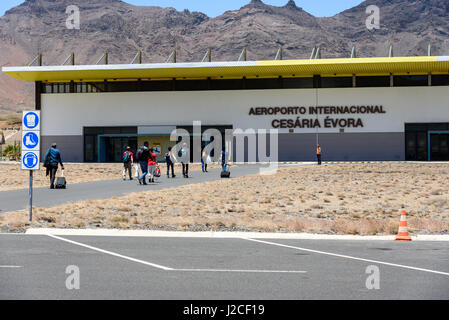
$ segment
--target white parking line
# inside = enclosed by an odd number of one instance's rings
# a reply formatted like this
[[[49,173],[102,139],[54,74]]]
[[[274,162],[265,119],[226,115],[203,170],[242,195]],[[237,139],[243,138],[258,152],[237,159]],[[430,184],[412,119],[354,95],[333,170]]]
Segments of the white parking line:
[[[59,237],[54,235],[48,234],[49,237],[70,243],[76,245],[83,247],[103,253],[124,259],[134,262],[140,263],[146,265],[156,268],[164,270],[174,270],[171,268],[160,265],[137,259],[119,254],[109,251],[98,248],[84,244],[74,241]]]
[[[174,271],[185,272],[211,272],[232,273],[291,273],[295,274],[302,273],[308,273],[305,271],[293,271],[273,270],[247,270],[217,269],[174,269]]]
[[[242,239],[255,242],[276,246],[288,248],[297,250],[325,255],[349,259],[378,264],[396,267],[408,269],[412,270],[425,272],[449,276],[449,273],[427,269],[397,264],[379,261],[361,258],[333,253],[315,250],[304,248],[293,246],[277,243],[259,240],[247,238],[242,238]]]
[[[2,265],[4,266],[0,265],[0,268],[12,268],[10,269],[19,268],[23,268],[23,266],[14,266]]]
[[[103,253],[124,259],[134,262],[139,263],[167,271],[186,272],[220,272],[224,273],[228,272],[239,273],[307,273],[304,271],[292,271],[270,270],[243,270],[221,269],[176,269],[152,263],[142,260],[123,255],[95,247],[78,242],[67,239],[53,235],[47,234],[49,237],[83,247]]]

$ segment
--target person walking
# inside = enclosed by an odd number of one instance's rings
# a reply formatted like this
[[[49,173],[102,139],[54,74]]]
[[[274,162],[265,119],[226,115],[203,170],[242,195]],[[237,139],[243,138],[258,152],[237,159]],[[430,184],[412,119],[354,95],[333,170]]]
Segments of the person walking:
[[[227,166],[227,158],[228,152],[227,154],[226,149],[224,146],[222,149],[221,156],[222,172],[226,172]]]
[[[202,154],[201,160],[202,164],[202,172],[209,172],[207,171],[208,161],[208,155],[206,151],[204,150]]]
[[[182,171],[184,179],[185,178],[189,178],[188,174],[189,172],[190,153],[190,151],[187,145],[187,143],[184,143],[182,149],[180,150],[181,154]]]
[[[122,160],[124,165],[123,174],[123,179],[125,182],[126,178],[126,176],[127,170],[129,175],[130,180],[133,180],[132,173],[132,169],[134,165],[134,155],[132,151],[131,153],[131,147],[129,146],[127,146],[126,150],[123,154],[122,156]]]
[[[318,143],[317,148],[317,157],[318,165],[321,165],[322,163],[322,151],[320,146]]]
[[[61,166],[61,169],[64,170],[64,166],[62,160],[61,154],[59,150],[57,148],[57,144],[53,143],[46,153],[44,160],[44,165],[47,169],[46,174],[47,176],[50,175],[50,189],[55,189],[55,185],[54,185],[57,169],[58,171],[58,164],[62,165]]]
[[[168,151],[165,155],[165,158],[167,166],[167,178],[171,177],[170,176],[170,169],[171,167],[172,177],[173,178],[177,177],[176,176],[174,172],[174,164],[176,160],[176,159],[172,151],[172,147],[170,147],[169,146]]]
[[[139,161],[142,173],[142,175],[138,178],[139,182],[139,184],[147,185],[146,181],[146,177],[148,173],[148,162],[150,155],[149,146],[149,142],[145,141],[143,146],[139,148],[139,149],[136,154],[137,161]]]
[[[148,171],[149,181],[150,183],[154,183],[154,177],[155,171],[157,167],[157,156],[154,152],[154,149],[150,147],[149,152],[150,152],[148,162]]]

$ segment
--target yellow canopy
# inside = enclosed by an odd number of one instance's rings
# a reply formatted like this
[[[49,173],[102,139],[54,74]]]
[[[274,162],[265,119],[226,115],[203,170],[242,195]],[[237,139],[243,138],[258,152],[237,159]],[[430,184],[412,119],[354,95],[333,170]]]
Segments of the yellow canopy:
[[[245,77],[250,78],[281,77],[310,77],[314,75],[329,76],[349,76],[354,74],[358,76],[400,74],[449,74],[449,56],[420,57],[365,58],[331,59],[288,60],[230,62],[175,63],[149,64],[97,65],[57,66],[25,67],[4,67],[3,72],[16,79],[26,81],[49,81],[53,82],[82,81],[125,80],[148,79],[166,79],[175,78],[179,79],[206,78],[218,79],[225,78],[240,78]]]

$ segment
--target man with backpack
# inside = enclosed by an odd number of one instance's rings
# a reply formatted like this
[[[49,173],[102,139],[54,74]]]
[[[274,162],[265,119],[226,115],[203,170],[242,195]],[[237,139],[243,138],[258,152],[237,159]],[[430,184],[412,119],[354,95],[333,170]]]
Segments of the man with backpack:
[[[55,189],[55,181],[56,173],[58,169],[58,164],[62,165],[61,166],[61,169],[64,170],[64,166],[62,160],[60,152],[57,148],[57,144],[53,143],[51,147],[52,148],[49,148],[45,156],[44,161],[44,167],[46,167],[47,172],[47,176],[50,175],[50,189]]]
[[[150,157],[149,143],[146,141],[145,143],[144,141],[144,146],[140,147],[136,154],[136,160],[139,161],[142,172],[142,174],[139,178],[138,176],[139,184],[147,185],[146,181],[146,177],[148,173],[148,161]]]
[[[126,173],[128,170],[130,180],[133,180],[132,173],[132,168],[134,164],[134,155],[132,151],[131,153],[131,147],[129,146],[127,146],[126,150],[123,154],[122,157],[122,161],[124,165],[123,174],[123,178],[124,182],[126,179]]]
[[[173,178],[177,177],[176,176],[174,173],[174,163],[176,160],[175,156],[174,156],[172,151],[172,147],[170,147],[169,146],[168,151],[165,155],[165,158],[167,166],[167,178],[171,177],[170,176],[170,169],[171,167],[172,177]]]

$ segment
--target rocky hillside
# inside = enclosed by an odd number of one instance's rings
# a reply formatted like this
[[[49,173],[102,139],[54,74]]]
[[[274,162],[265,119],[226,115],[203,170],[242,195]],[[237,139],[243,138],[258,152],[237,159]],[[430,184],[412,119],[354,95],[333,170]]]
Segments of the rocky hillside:
[[[291,0],[282,7],[266,5],[260,0],[253,0],[241,9],[227,12],[215,18],[210,18],[202,13],[155,7],[137,7],[118,0],[29,0],[8,11],[0,20],[0,65],[26,65],[38,51],[44,53],[44,65],[60,65],[72,51],[76,52],[76,59],[79,64],[94,64],[105,50],[109,51],[111,63],[129,63],[139,48],[144,52],[144,62],[164,62],[173,48],[178,49],[178,61],[199,61],[208,47],[213,50],[213,60],[236,60],[244,47],[248,48],[248,59],[273,59],[278,46],[284,47],[284,58],[309,58],[313,45],[321,45],[323,58],[348,56],[353,45],[357,46],[359,56],[383,56],[387,54],[389,44],[394,43],[396,55],[426,55],[428,42],[433,44],[435,54],[449,54],[449,2],[445,0],[368,0],[355,7],[330,18],[317,18],[304,11]],[[0,113],[32,107],[33,95],[33,85],[18,82],[0,74]],[[367,5],[379,5],[381,18],[381,30],[369,31],[365,25]],[[74,4],[80,8],[81,24],[80,30],[70,30],[66,28],[66,7]]]

